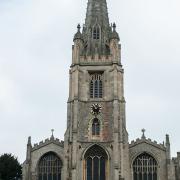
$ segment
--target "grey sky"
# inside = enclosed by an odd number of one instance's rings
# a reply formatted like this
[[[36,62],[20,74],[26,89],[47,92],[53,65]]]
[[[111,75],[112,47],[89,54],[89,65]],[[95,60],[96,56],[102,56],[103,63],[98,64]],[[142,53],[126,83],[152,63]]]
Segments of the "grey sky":
[[[84,23],[87,0],[0,0],[0,154],[10,152],[18,156],[22,163],[25,158],[27,138],[30,134],[34,144],[50,136],[50,130],[54,128],[56,137],[63,139],[66,125],[66,104],[68,96],[68,72],[71,61],[71,49],[73,36],[76,31],[77,22]],[[125,70],[125,95],[127,103],[127,126],[130,140],[135,139],[141,136],[141,128],[147,129],[146,136],[161,143],[164,139],[166,133],[170,134],[172,147],[172,155],[174,156],[176,151],[180,151],[180,104],[180,36],[180,0],[108,0],[110,22],[116,22],[118,31],[121,37],[122,51],[122,60]]]

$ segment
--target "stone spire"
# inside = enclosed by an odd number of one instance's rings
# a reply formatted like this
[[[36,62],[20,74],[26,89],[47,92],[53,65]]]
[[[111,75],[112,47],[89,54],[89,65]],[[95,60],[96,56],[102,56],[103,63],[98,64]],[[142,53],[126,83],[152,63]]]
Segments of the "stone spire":
[[[106,61],[108,63],[114,63],[122,65],[121,64],[121,52],[120,54],[121,48],[119,42],[120,40],[119,35],[116,31],[116,24],[110,25],[109,22],[107,3],[106,0],[88,0],[86,16],[85,20],[85,24],[83,25],[82,32],[79,24],[77,28],[78,29],[76,34],[74,35],[73,58],[72,63],[73,65],[81,63],[88,63],[92,64],[103,63]]]
[[[88,0],[88,3],[86,16],[85,23],[83,27],[82,34],[84,44],[83,54],[81,54],[87,56],[102,55],[110,55],[109,44],[110,37],[112,33],[112,28],[109,24],[109,20],[107,6],[106,0]]]
[[[86,16],[85,25],[88,29],[89,28],[93,26],[94,26],[94,24],[98,23],[101,27],[101,28],[105,29],[103,28],[109,28],[109,22],[107,6],[106,0],[88,0],[88,4]]]

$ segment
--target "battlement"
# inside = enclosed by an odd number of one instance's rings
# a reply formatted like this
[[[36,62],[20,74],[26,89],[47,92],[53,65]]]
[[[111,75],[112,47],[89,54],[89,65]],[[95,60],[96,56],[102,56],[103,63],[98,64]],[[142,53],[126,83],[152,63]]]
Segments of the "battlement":
[[[57,138],[52,137],[50,138],[45,139],[45,141],[41,141],[38,143],[34,144],[33,148],[32,146],[32,151],[36,150],[51,143],[57,144],[58,145],[62,147],[63,149],[64,147],[64,141],[61,141]]]
[[[132,147],[141,143],[145,143],[150,144],[158,148],[165,150],[166,148],[164,144],[165,143],[159,143],[158,145],[157,141],[152,141],[149,137],[148,139],[144,138],[139,139],[141,138],[137,138],[134,142],[134,140],[130,142],[132,143],[128,144],[131,146],[129,147]]]
[[[84,63],[99,62],[109,62],[107,63],[112,62],[112,56],[110,55],[105,56],[107,55],[97,55],[99,54],[92,56],[80,56],[80,64],[81,62]]]

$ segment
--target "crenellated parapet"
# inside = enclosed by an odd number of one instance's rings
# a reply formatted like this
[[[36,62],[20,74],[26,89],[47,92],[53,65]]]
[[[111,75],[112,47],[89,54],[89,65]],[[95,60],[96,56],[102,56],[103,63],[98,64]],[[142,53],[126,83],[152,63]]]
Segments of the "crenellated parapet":
[[[42,141],[38,143],[34,144],[33,148],[32,146],[32,151],[34,151],[48,145],[49,144],[51,144],[52,143],[62,147],[63,149],[64,147],[64,141],[61,141],[57,138],[52,137],[50,138],[45,139],[45,141]]]
[[[99,54],[92,56],[93,55],[87,56],[80,56],[80,63],[102,63],[105,64],[103,63],[108,63],[112,62],[112,56],[110,55],[98,55]]]
[[[164,143],[157,143],[157,141],[154,141],[149,138],[148,139],[144,138],[140,138],[142,139],[138,138],[134,141],[135,140],[131,141],[130,145],[129,143],[130,148],[137,145],[142,143],[146,143],[156,147],[163,150],[166,150],[166,147]]]

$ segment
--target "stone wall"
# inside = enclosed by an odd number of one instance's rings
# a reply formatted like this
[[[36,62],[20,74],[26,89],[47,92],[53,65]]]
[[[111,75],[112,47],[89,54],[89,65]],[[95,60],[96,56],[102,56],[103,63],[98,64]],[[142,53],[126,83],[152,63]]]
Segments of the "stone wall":
[[[149,154],[150,155],[155,158],[158,164],[158,179],[161,180],[168,180],[167,167],[166,149],[165,146],[156,143],[146,139],[137,139],[137,141],[130,144],[130,156],[131,174],[133,174],[132,166],[133,162],[137,156],[145,152]]]
[[[173,159],[175,170],[175,174],[176,180],[180,180],[180,151],[179,153],[178,151],[177,156],[178,157],[174,158]]]

